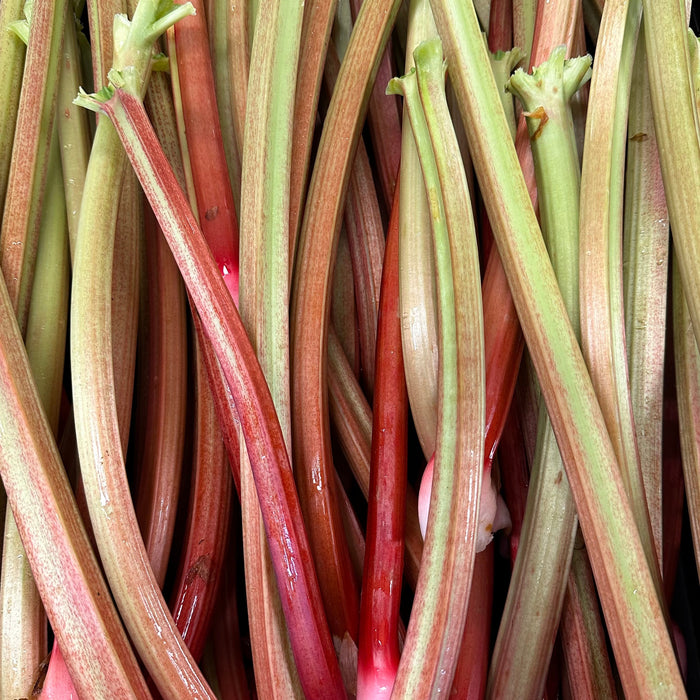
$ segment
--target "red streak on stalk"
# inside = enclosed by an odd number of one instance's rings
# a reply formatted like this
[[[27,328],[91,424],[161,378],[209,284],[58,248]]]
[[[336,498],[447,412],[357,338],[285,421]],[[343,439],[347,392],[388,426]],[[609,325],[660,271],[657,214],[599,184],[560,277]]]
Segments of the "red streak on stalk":
[[[279,591],[302,687],[308,698],[345,698],[345,691],[326,621],[292,472],[282,432],[266,381],[232,298],[216,269],[216,265],[200,229],[164,155],[142,105],[138,99],[117,88],[116,97],[101,106],[113,121],[171,248],[186,285],[221,364],[236,406],[255,481]]]
[[[238,251],[238,225],[223,144],[216,100],[214,79],[210,56],[204,6],[202,0],[191,0],[197,13],[181,20],[175,24],[174,31],[183,113],[201,228],[233,299],[238,303],[239,256]]]
[[[358,667],[358,699],[390,697],[400,657],[398,642],[399,614],[403,561],[405,517],[408,407],[401,341],[401,325],[399,307],[398,207],[399,197],[396,192],[387,237],[381,288],[377,341],[377,361],[373,421],[366,550],[361,603]]]

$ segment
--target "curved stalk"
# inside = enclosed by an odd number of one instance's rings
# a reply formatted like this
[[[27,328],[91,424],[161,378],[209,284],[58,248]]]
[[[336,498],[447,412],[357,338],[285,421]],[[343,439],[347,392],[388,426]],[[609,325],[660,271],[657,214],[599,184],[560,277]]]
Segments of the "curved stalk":
[[[153,575],[136,520],[125,472],[121,432],[117,419],[112,362],[112,339],[111,310],[113,242],[117,200],[113,193],[119,189],[126,158],[117,133],[108,119],[100,118],[87,174],[80,219],[80,228],[75,255],[71,315],[71,361],[76,429],[83,480],[93,528],[103,564],[118,606],[141,658],[161,692],[170,697],[210,697],[211,693],[180,637]],[[115,68],[130,91],[141,96],[149,72],[153,41],[171,24],[192,10],[187,6],[176,6],[163,16],[159,14],[159,3],[141,1],[131,23],[123,16],[115,22],[116,43]]]
[[[426,538],[416,593],[394,691],[396,698],[422,696],[448,691],[453,681],[465,621],[478,535],[479,503],[482,490],[484,442],[484,343],[478,251],[466,177],[445,97],[442,45],[438,39],[423,43],[413,52],[417,70],[390,84],[389,91],[400,91],[404,95],[422,167],[432,220],[438,291],[440,368],[438,426],[434,473]]]
[[[400,177],[402,184],[400,190],[400,297],[402,328],[402,343],[407,387],[413,421],[426,461],[435,453],[438,382],[438,367],[436,289],[429,209],[419,160],[409,119],[404,107]],[[422,41],[438,36],[428,0],[413,0],[410,4],[405,69],[407,74],[413,66],[413,51]]]

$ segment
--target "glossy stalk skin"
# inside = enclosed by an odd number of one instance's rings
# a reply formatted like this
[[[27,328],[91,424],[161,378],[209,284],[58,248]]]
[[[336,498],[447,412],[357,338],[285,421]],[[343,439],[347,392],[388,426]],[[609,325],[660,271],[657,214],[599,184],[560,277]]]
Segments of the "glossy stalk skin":
[[[567,317],[520,171],[498,100],[497,89],[489,75],[486,53],[473,9],[447,0],[432,0],[432,5],[445,48],[463,119],[474,127],[469,130],[470,147],[490,218],[526,340],[531,353],[558,440],[571,485],[626,692],[654,696],[684,696],[684,692],[663,617],[620,479],[614,468],[616,460],[585,365]]]
[[[329,401],[331,415],[339,442],[359,487],[365,497],[369,499],[372,428],[373,417],[371,409],[345,357],[337,337],[332,328],[329,333]],[[422,555],[423,543],[418,516],[418,507],[416,491],[407,483],[406,496],[405,549],[404,572],[408,585],[415,590]]]
[[[401,347],[401,325],[399,313],[398,229],[399,197],[397,192],[389,224],[383,269],[377,337],[377,370],[373,408],[372,449],[367,524],[367,543],[362,588],[358,658],[358,699],[390,697],[400,656],[398,641],[399,611],[403,570],[407,461],[408,404]]]
[[[312,564],[285,445],[270,393],[233,301],[217,269],[202,235],[154,135],[140,101],[128,93],[118,89],[109,101],[92,103],[93,107],[107,113],[116,125],[131,161],[159,220],[228,382],[238,413],[258,492],[264,494],[260,499],[273,562],[298,668],[303,675],[302,684],[309,696],[345,696],[327,626],[322,618],[322,605]]]
[[[344,198],[350,173],[351,156],[357,143],[369,96],[369,88],[400,3],[396,0],[371,0],[364,4],[358,17],[346,55],[342,64],[326,118],[307,199],[297,254],[291,304],[292,420],[294,460],[300,499],[310,531],[311,543],[317,565],[326,612],[333,635],[342,641],[347,631],[356,640],[359,611],[358,593],[351,581],[349,555],[343,537],[333,479],[329,424],[327,408],[326,359],[328,307],[331,287],[330,283]]]
[[[288,452],[291,448],[289,329],[289,289],[290,285],[289,230],[290,167],[293,132],[294,87],[296,83],[304,4],[296,0],[260,4],[251,54],[242,166],[241,257],[240,311],[242,319],[269,386]],[[241,463],[243,538],[249,625],[258,693],[265,698],[286,698],[302,696],[305,670],[296,670],[267,546],[259,502],[265,495],[256,493],[247,454],[242,450]]]
[[[451,687],[464,628],[478,535],[479,509],[483,476],[485,392],[483,317],[477,244],[466,177],[446,100],[441,42],[436,39],[424,42],[413,52],[417,70],[390,83],[389,90],[403,93],[423,170],[426,191],[431,207],[438,289],[440,373],[437,443],[425,547],[411,617],[394,689],[397,698],[443,692]]]
[[[237,492],[240,493],[240,470],[239,423],[228,387],[209,342],[201,331],[201,324],[194,314],[193,321],[198,337],[198,347],[208,372],[210,390],[213,395],[220,425],[222,430],[229,462]],[[155,73],[151,78],[145,102],[159,140],[180,184],[187,180],[185,170],[188,160],[189,152],[181,153],[177,130],[174,101],[171,97],[165,76],[161,73]],[[196,198],[193,185],[188,184],[188,198],[193,212],[197,212]]]

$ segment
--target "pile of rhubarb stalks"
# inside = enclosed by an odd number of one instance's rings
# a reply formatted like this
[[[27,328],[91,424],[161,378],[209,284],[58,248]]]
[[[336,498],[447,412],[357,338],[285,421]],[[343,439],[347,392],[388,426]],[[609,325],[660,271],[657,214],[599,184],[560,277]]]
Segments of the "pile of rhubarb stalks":
[[[429,698],[678,698],[698,692],[700,666],[695,638],[700,548],[700,49],[689,26],[690,4],[675,0],[77,0],[0,0],[0,468],[4,529],[0,583],[0,698]]]

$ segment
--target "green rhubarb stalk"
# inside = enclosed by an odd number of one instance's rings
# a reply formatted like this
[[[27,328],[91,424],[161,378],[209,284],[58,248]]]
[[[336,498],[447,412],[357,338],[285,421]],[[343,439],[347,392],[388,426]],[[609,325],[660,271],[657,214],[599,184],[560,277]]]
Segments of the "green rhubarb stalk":
[[[477,175],[527,343],[536,368],[574,496],[625,692],[638,697],[683,697],[685,693],[654,586],[618,472],[615,454],[576,339],[570,324],[517,161],[495,85],[488,68],[488,60],[473,8],[448,0],[432,0],[434,14],[445,45],[451,78],[454,82],[463,118],[470,127],[469,138]]]
[[[435,451],[438,381],[438,370],[436,288],[429,208],[421,168],[409,119],[404,106],[400,171],[400,198],[399,233],[400,305],[402,324],[402,345],[407,387],[413,421],[425,458],[430,459]],[[409,11],[405,72],[409,72],[413,66],[413,51],[423,41],[438,36],[428,0],[411,0]]]
[[[498,87],[505,115],[511,131],[511,137],[515,142],[516,132],[516,124],[515,107],[513,95],[506,89],[506,85],[515,67],[524,60],[525,56],[524,52],[518,47],[507,51],[500,50],[493,52],[489,50],[489,56],[491,67],[497,87]]]
[[[624,172],[628,109],[634,54],[641,13],[641,0],[616,0],[605,3],[591,82],[581,180],[580,229],[581,263],[580,273],[581,345],[615,451],[618,464],[651,572],[661,599],[661,580],[639,461],[630,395],[625,340],[622,267],[622,227],[624,191]]]
[[[513,0],[513,46],[519,47],[525,53],[525,64],[531,65],[531,54],[536,22],[536,17],[538,6],[542,4],[535,0]]]
[[[112,359],[112,266],[118,199],[126,157],[116,132],[109,119],[100,118],[98,124],[86,178],[74,264],[71,315],[71,362],[76,430],[82,476],[92,524],[100,555],[118,607],[140,656],[161,693],[169,697],[211,697],[211,692],[183,643],[155,581],[135,517],[124,466],[120,428],[117,417]],[[191,6],[170,6],[147,0],[139,3],[131,21],[121,14],[114,19],[115,45],[114,68],[118,70],[127,90],[142,98],[151,65],[153,43],[173,22],[191,12]]]
[[[466,177],[446,101],[441,41],[436,39],[420,44],[414,52],[416,70],[390,83],[389,91],[404,96],[421,163],[431,213],[437,281],[439,324],[439,404],[435,461],[428,525],[417,587],[405,643],[394,686],[394,697],[424,697],[449,690],[454,676],[465,621],[477,542],[479,506],[483,472],[485,391],[484,341],[478,251]]]
[[[520,543],[490,668],[487,694],[491,697],[536,696],[543,692],[564,598],[577,523],[576,510],[552,427],[544,403],[540,402],[537,442]],[[528,74],[518,69],[508,83],[508,89],[520,99],[527,119],[536,172],[542,231],[571,323],[578,334],[579,326],[578,279],[579,164],[570,105],[570,98],[589,77],[591,56],[565,61],[566,46],[560,46],[553,51],[549,59]]]
[[[630,388],[641,468],[657,557],[662,562],[662,424],[669,246],[669,222],[651,106],[644,34],[644,23],[642,23],[636,49],[629,114],[624,219],[624,263],[625,332],[627,344]]]
[[[39,225],[54,121],[63,31],[68,11],[68,0],[53,0],[32,5],[22,91],[19,103],[13,149],[0,235],[0,263],[22,332],[26,330],[27,319],[37,245]]]
[[[76,107],[72,102],[81,84],[81,68],[78,44],[78,31],[75,17],[70,13],[65,25],[64,40],[57,98],[57,121],[70,241],[71,258],[75,249],[82,196],[90,149],[90,136],[87,112]]]
[[[289,228],[290,177],[294,100],[304,3],[278,0],[265,3],[259,8],[256,31],[252,46],[242,163],[241,212],[240,311],[243,320],[271,392],[287,448],[291,452],[290,368],[289,359],[289,297],[290,291]],[[311,668],[295,668],[266,540],[262,516],[247,454],[241,450],[241,464],[243,535],[249,620],[258,691],[263,697],[282,698],[301,697]]]
[[[700,241],[696,233],[700,228],[700,146],[696,113],[694,84],[690,68],[689,48],[686,34],[687,24],[684,4],[675,0],[643,0],[646,43],[655,131],[658,142],[661,166],[673,240],[679,263],[682,282],[696,337],[700,339],[700,277],[697,272],[700,261]]]

